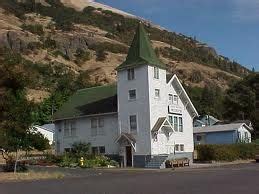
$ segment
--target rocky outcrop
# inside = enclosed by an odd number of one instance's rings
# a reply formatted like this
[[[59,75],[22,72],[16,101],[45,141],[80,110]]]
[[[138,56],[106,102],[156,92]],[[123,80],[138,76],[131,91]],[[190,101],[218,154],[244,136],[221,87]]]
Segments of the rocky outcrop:
[[[29,49],[31,49],[30,47],[32,44],[33,43],[39,42],[37,38],[37,37],[30,33],[21,31],[9,30],[3,30],[1,31],[0,32],[0,47],[3,48],[7,48],[12,50],[15,52],[24,52]]]
[[[50,37],[52,38],[50,39],[55,40],[57,48],[61,52],[71,60],[74,59],[74,55],[78,49],[85,50],[87,50],[89,45],[93,45],[95,42],[95,40],[87,35],[82,34],[74,35],[76,34],[63,33],[59,33]]]

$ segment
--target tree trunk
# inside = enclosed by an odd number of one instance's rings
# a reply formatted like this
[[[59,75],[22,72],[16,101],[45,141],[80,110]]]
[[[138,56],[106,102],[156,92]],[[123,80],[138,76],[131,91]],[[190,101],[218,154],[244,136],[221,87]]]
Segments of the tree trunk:
[[[18,150],[16,150],[16,155],[14,169],[14,173],[18,172],[17,171],[17,167],[18,159]]]

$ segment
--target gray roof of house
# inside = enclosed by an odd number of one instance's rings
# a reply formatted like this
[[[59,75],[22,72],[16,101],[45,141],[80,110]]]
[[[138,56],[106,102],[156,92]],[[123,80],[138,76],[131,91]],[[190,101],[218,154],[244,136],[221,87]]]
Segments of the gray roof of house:
[[[216,132],[233,131],[237,130],[239,128],[243,125],[245,125],[249,130],[249,126],[248,128],[245,123],[230,123],[232,124],[217,125],[201,127],[194,127],[194,133],[203,133]]]
[[[33,127],[37,127],[43,129],[47,131],[52,132],[54,133],[55,129],[55,125],[51,123],[49,124],[45,124],[41,126],[37,126],[37,125]]]

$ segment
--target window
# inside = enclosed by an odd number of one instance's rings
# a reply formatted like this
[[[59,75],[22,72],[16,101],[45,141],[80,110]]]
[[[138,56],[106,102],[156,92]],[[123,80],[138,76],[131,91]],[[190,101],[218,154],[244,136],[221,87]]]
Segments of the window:
[[[182,153],[184,150],[184,144],[175,144],[175,151],[177,152],[181,151]]]
[[[155,98],[160,98],[160,90],[159,89],[155,89]]]
[[[184,151],[184,145],[182,143],[180,146],[180,151]]]
[[[66,120],[64,123],[64,136],[66,137],[70,136],[69,122],[69,121]]]
[[[91,128],[97,128],[98,120],[97,118],[92,118],[91,121]]]
[[[159,79],[159,68],[158,67],[154,67],[154,77],[155,79]]]
[[[129,100],[135,100],[136,98],[136,90],[135,89],[133,90],[129,90]]]
[[[100,147],[99,148],[99,153],[101,154],[105,154],[105,148],[106,147],[102,146]]]
[[[132,69],[128,69],[127,71],[128,75],[128,80],[134,80],[135,78],[135,72],[133,67]]]
[[[171,94],[169,94],[169,104],[171,105],[173,102],[173,95]]]
[[[99,118],[98,121],[98,126],[99,128],[104,127],[104,119],[103,118]]]
[[[173,104],[178,105],[178,97],[179,96],[175,95],[173,97]]]
[[[177,131],[178,131],[178,117],[176,116],[174,116],[174,130]]]
[[[93,155],[97,155],[98,153],[98,147],[92,147],[92,153]]]
[[[173,117],[171,116],[169,116],[169,121],[172,126],[173,124]]]
[[[67,153],[71,152],[71,148],[64,148],[64,151]]]
[[[70,125],[71,127],[71,136],[76,136],[76,122],[75,121],[71,121]]]
[[[91,121],[91,135],[94,137],[98,135],[105,135],[104,126],[104,118],[92,118]]]
[[[179,151],[179,144],[176,144],[175,147],[175,151]]]
[[[95,146],[97,147],[92,147],[92,154],[94,155],[105,154],[105,146],[98,146],[100,147]]]
[[[136,115],[132,115],[129,117],[130,125],[130,131],[133,132],[137,130],[137,116]]]
[[[179,132],[183,132],[183,121],[182,117],[179,117]]]

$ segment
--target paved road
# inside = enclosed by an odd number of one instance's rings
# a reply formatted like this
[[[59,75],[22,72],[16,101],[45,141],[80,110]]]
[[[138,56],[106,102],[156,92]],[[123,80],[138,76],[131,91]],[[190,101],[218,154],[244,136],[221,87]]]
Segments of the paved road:
[[[141,171],[97,170],[86,170],[79,173],[79,171],[71,171],[73,177],[68,177],[61,180],[50,180],[29,182],[11,183],[0,183],[0,194],[130,194],[134,193],[141,194],[147,193],[148,194],[220,194],[259,194],[259,164],[249,164],[247,165],[229,166],[210,169],[196,169],[176,171],[148,171],[150,170]]]

